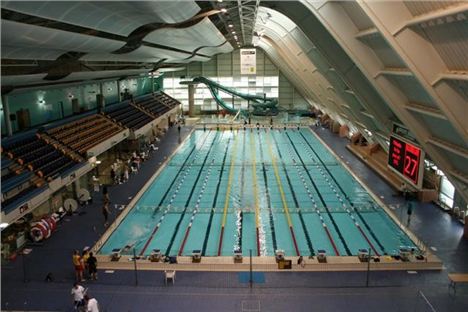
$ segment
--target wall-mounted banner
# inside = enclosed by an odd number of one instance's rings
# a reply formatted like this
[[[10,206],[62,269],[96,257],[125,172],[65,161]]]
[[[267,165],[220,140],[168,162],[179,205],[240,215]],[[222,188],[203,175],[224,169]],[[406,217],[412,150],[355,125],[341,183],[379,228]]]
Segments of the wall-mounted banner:
[[[241,75],[252,75],[256,74],[256,49],[241,49],[240,52],[240,62],[241,70],[240,68]]]

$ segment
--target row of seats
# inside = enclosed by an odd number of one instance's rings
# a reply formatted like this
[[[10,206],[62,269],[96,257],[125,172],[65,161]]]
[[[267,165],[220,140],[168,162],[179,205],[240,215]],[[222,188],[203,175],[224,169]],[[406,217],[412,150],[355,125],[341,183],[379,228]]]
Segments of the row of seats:
[[[164,93],[160,92],[155,94],[154,96],[150,94],[151,95],[146,95],[142,97],[135,99],[135,104],[150,112],[157,117],[164,114],[180,103],[176,100]]]
[[[117,125],[101,115],[96,114],[80,119],[74,122],[60,126],[60,132],[55,128],[46,131],[50,136],[73,149],[81,155],[85,155],[87,150],[111,137],[121,131],[121,128]]]
[[[98,118],[97,115],[94,114],[83,118],[81,118],[70,123],[67,123],[57,127],[52,128],[47,130],[47,133],[51,135],[56,135],[60,136],[64,134],[65,135],[67,135],[69,130],[74,128],[75,126],[86,123],[89,121],[94,120]]]
[[[32,171],[38,172],[45,164],[53,163],[58,160],[67,160],[68,163],[73,164],[73,160],[62,152],[57,150],[55,146],[49,144],[45,140],[41,139],[41,135],[38,133],[32,133],[29,135],[17,140],[12,143],[7,142],[2,145],[2,149],[7,154],[10,159],[14,159],[18,164],[23,165]],[[50,175],[39,173],[39,176],[49,177]],[[55,172],[55,169],[50,171]]]
[[[54,136],[58,140],[62,141],[67,144],[77,138],[76,136],[85,131],[91,129],[96,125],[102,122],[97,115],[94,115],[90,118],[83,118],[82,122],[72,123],[68,125],[61,126],[62,130],[59,132],[52,132],[48,131],[49,134]]]
[[[68,169],[76,164],[74,161],[68,158],[64,157],[59,157],[61,158],[57,158],[51,162],[47,162],[43,163],[41,167],[38,168],[39,172],[45,177],[52,176],[56,174],[57,173],[66,171]]]
[[[77,162],[41,138],[40,133],[31,133],[27,135],[2,142],[2,167],[1,177],[2,181],[1,192],[2,190],[2,208],[19,199],[29,195],[38,188],[45,184],[44,178],[48,179],[74,166]],[[9,156],[5,158],[3,155]]]
[[[163,92],[160,92],[155,94],[155,98],[162,103],[172,108],[180,104],[180,102],[174,98]]]
[[[1,159],[2,165],[1,178],[2,206],[2,212],[11,203],[24,196],[27,196],[39,186],[43,185],[43,180],[32,172],[26,169],[14,161],[2,155]]]
[[[111,107],[106,111],[106,115],[117,123],[119,123],[124,126],[133,130],[138,129],[150,122],[153,118],[131,104],[127,101],[115,107]]]
[[[28,152],[29,151],[34,150],[42,146],[41,142],[39,141],[35,135],[31,135],[33,136],[29,136],[23,140],[18,140],[11,144],[2,144],[2,150],[4,150],[8,155],[11,158],[17,157],[18,155],[22,155]]]

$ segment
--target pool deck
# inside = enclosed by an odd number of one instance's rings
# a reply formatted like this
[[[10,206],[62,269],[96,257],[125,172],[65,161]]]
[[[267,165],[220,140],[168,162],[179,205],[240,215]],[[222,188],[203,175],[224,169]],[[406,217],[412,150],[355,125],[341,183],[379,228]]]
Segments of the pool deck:
[[[161,269],[170,268],[178,271],[174,285],[165,286],[162,273],[158,271],[113,270],[109,268],[106,274],[103,262],[100,267],[99,280],[84,283],[91,295],[96,297],[101,306],[101,311],[155,311],[161,309],[165,311],[311,311],[312,307],[325,311],[464,311],[468,305],[468,286],[460,285],[455,295],[449,291],[447,273],[468,272],[468,241],[462,238],[463,228],[461,224],[432,204],[424,203],[417,206],[413,214],[409,229],[421,239],[444,264],[445,269],[438,271],[372,271],[368,277],[366,271],[346,272],[304,272],[313,270],[312,260],[306,259],[307,266],[302,270],[293,262],[293,270],[282,272],[269,272],[268,268],[276,265],[271,258],[264,261],[260,279],[255,276],[252,290],[240,277],[239,272],[218,272],[213,268],[211,272],[181,271],[184,262],[191,266],[190,258],[180,258],[179,265],[161,264]],[[94,245],[105,230],[101,213],[102,197],[96,193],[93,203],[83,209],[82,214],[69,217],[62,221],[57,232],[41,246],[34,246],[30,254],[2,266],[2,311],[14,310],[29,311],[72,311],[71,300],[69,292],[74,279],[71,257],[72,250]],[[131,177],[128,183],[110,187],[111,204],[127,205],[164,161],[179,145],[192,129],[183,127],[180,139],[175,128],[171,128],[159,146],[159,151],[143,164],[139,174]],[[403,204],[403,200],[376,174],[345,148],[347,140],[340,138],[326,129],[313,129],[349,167],[388,205]],[[48,272],[53,273],[54,281],[50,283],[43,282]],[[247,260],[244,256],[244,263],[238,266],[247,271]],[[114,220],[119,211],[115,209],[110,217]],[[219,261],[232,261],[231,257],[221,257]],[[208,260],[202,259],[201,265],[210,265]],[[397,216],[401,215],[399,208],[394,211]],[[139,270],[143,270],[143,264],[138,263]],[[127,259],[125,265],[134,264]]]
[[[342,257],[332,256],[327,258],[326,263],[320,263],[316,257],[312,258],[305,258],[305,268],[297,264],[297,257],[286,257],[285,260],[292,260],[292,266],[291,271],[311,272],[324,271],[365,271],[369,269],[373,271],[388,270],[442,270],[442,264],[437,257],[431,256],[423,260],[417,260],[413,257],[411,261],[405,262],[395,260],[391,257],[379,257],[380,262],[371,261],[369,265],[365,262],[361,262],[357,256],[350,256]],[[240,272],[249,271],[250,261],[248,257],[244,257],[241,263],[235,263],[233,257],[203,257],[199,263],[192,263],[192,257],[180,256],[177,259],[177,264],[172,264],[160,262],[152,262],[148,260],[137,260],[137,270],[151,270],[162,271],[167,270],[188,271],[203,271]],[[275,257],[252,257],[252,271],[269,272],[284,272],[284,269],[280,269]],[[101,269],[114,270],[133,270],[135,264],[130,257],[123,256],[118,262],[109,261],[109,256],[102,256],[98,258]]]

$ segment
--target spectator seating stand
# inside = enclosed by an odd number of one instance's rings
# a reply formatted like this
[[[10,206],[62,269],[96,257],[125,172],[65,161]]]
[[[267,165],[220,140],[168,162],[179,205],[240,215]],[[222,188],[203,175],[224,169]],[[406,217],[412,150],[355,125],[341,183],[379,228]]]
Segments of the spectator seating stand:
[[[108,139],[122,130],[122,127],[99,114],[95,114],[58,127],[45,131],[49,136],[70,148],[79,154],[83,156],[85,155],[87,150]]]
[[[108,107],[103,114],[114,122],[119,124],[124,127],[134,130],[138,129],[142,127],[150,122],[154,119],[153,115],[149,114],[143,110],[136,106],[130,103],[130,101],[124,101],[124,102]]]
[[[158,117],[163,115],[169,111],[173,108],[180,104],[180,102],[174,99],[166,94],[162,92],[158,92],[158,93],[141,96],[134,99],[135,105],[149,112],[157,118]]]

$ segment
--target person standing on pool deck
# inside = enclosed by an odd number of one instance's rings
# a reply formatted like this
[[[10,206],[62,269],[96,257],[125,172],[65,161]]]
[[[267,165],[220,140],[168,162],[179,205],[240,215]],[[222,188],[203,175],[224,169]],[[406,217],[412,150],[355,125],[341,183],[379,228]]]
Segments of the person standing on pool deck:
[[[103,188],[103,199],[104,203],[110,203],[110,199],[108,189],[106,185],[104,185]]]
[[[107,227],[108,225],[108,217],[110,212],[109,207],[109,202],[104,202],[103,206],[102,211],[104,218],[104,222],[105,220],[104,226]]]
[[[76,282],[75,282],[71,291],[71,295],[73,295],[74,305],[75,309],[76,309],[85,305],[84,296],[85,298],[85,293],[86,291],[84,287],[78,284],[80,283]]]
[[[409,196],[409,198],[407,200],[407,216],[408,214],[407,222],[407,226],[409,226],[411,221],[411,217],[414,207],[415,204],[413,196]]]
[[[78,250],[74,250],[73,256],[72,258],[73,264],[75,269],[76,281],[83,281],[83,266],[82,266],[80,254]]]
[[[90,276],[93,280],[97,280],[97,260],[95,256],[94,256],[92,252],[90,252],[87,261],[88,267],[88,271]]]
[[[87,312],[99,312],[98,303],[98,302],[95,298],[91,298],[87,295],[85,295],[85,300],[87,303]]]
[[[89,249],[87,248],[82,251],[82,255],[80,261],[81,264],[83,269],[83,275],[86,275],[88,271],[88,265],[87,261],[89,257]],[[88,277],[85,278],[88,279]]]

